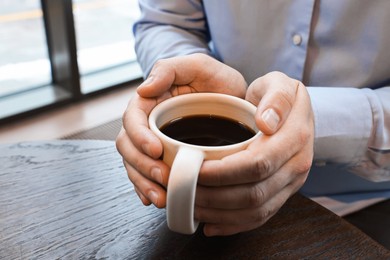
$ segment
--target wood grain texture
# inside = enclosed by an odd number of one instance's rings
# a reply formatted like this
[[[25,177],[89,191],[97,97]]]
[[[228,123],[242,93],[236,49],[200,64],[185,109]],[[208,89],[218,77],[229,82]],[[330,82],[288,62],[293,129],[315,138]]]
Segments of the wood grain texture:
[[[121,159],[116,150],[114,142],[108,141],[51,141],[19,143],[0,146],[0,259],[263,259],[299,259],[303,258],[324,259],[336,258],[341,259],[390,259],[390,252],[337,216],[308,199],[298,194],[292,197],[274,218],[260,228],[253,231],[229,237],[205,238],[200,230],[193,236],[179,235],[168,230],[165,221],[165,211],[150,207],[144,207],[139,201],[127,178]]]

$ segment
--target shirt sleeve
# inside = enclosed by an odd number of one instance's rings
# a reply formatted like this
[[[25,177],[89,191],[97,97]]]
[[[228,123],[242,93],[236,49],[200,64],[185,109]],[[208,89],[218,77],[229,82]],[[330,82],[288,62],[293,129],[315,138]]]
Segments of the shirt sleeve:
[[[390,180],[390,87],[385,87],[374,90],[366,88],[362,89],[349,88],[308,87],[309,92],[315,117],[315,129],[314,164],[318,166],[333,163],[344,165],[350,171],[360,176],[372,181],[386,181]]]
[[[167,1],[145,0],[140,0],[141,18],[133,25],[133,31],[135,38],[135,50],[145,78],[149,74],[154,64],[157,60],[176,56],[180,56],[195,53],[201,53],[210,54],[208,43],[210,39],[202,4],[200,0],[173,0]]]

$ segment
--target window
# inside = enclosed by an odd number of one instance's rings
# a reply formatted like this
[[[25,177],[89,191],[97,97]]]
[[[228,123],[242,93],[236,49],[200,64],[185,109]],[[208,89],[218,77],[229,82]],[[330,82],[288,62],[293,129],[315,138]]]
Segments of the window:
[[[3,0],[0,4],[0,66],[0,97],[7,96],[41,86],[51,83],[51,75],[50,66],[46,44],[43,18],[39,0],[22,1],[8,0]]]
[[[1,0],[0,8],[0,122],[20,115],[27,114],[63,103],[72,102],[93,93],[128,83],[141,77],[141,71],[136,61],[135,54],[133,48],[132,25],[140,14],[137,0],[66,0]]]
[[[132,35],[132,24],[140,15],[137,1],[133,0],[74,0],[73,11],[75,22],[77,45],[77,57],[81,79],[81,88],[83,93],[87,93],[104,87],[111,84],[117,84],[123,81],[130,80],[141,75],[140,69],[135,61],[136,57],[133,49],[134,43]]]

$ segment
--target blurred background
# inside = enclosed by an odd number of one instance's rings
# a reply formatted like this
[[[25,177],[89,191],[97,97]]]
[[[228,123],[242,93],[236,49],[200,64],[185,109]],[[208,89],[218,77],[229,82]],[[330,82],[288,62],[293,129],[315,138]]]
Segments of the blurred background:
[[[140,80],[141,72],[135,58],[132,30],[132,25],[140,14],[137,0],[0,0],[0,127],[18,122],[49,111],[64,107],[64,104],[76,104],[80,105],[80,101],[90,102],[92,97],[112,95],[114,89],[134,87],[135,82]]]

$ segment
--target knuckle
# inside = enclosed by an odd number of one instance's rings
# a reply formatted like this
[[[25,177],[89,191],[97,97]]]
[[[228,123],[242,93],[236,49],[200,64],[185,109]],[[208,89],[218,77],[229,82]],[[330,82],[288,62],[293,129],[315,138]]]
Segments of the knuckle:
[[[132,154],[130,155],[132,159],[131,162],[129,162],[132,166],[134,168],[138,171],[140,171],[144,168],[143,165],[144,159],[143,161],[140,157],[142,156],[134,156],[134,154]]]
[[[255,186],[248,189],[248,196],[247,201],[250,207],[254,207],[258,206],[262,204],[265,198],[265,194],[264,190],[257,186]]]
[[[130,166],[135,170],[138,172],[144,172],[145,170],[145,166],[144,161],[141,156],[137,156],[137,154],[133,152],[133,149],[129,149],[126,153],[126,161],[128,164]]]
[[[272,71],[268,73],[267,72],[266,76],[271,78],[278,77],[287,77],[286,74],[283,73],[279,71]]]
[[[301,170],[300,172],[304,174],[308,173],[310,171],[312,164],[312,159],[310,158],[308,158],[304,160],[301,166]]]
[[[293,105],[295,98],[295,93],[291,88],[285,89],[287,88],[283,88],[281,89],[277,89],[274,94],[277,99],[280,100],[280,104],[286,104],[288,105],[290,109],[294,106]]]
[[[272,211],[267,208],[260,208],[253,214],[252,219],[252,221],[256,223],[264,223],[271,217],[272,213]]]
[[[130,121],[132,120],[132,116],[131,109],[127,109],[123,112],[122,119],[122,123],[123,127],[126,127],[127,126],[126,121]]]
[[[271,173],[272,168],[272,164],[270,160],[267,158],[264,157],[256,159],[254,164],[254,168],[252,171],[252,176],[254,180],[261,180],[262,178],[262,176],[267,176],[270,171]]]
[[[290,78],[285,74],[279,71],[272,71],[261,77],[267,85],[272,85],[272,84],[284,82]]]
[[[308,158],[303,159],[298,165],[296,169],[296,171],[298,175],[302,175],[304,176],[308,174],[311,168],[312,164],[312,160]]]
[[[251,83],[250,89],[253,90],[254,86],[261,85],[263,84],[265,80],[264,77],[260,77],[256,79]]]
[[[125,133],[124,130],[121,130],[116,138],[115,143],[117,151],[123,156],[123,145],[125,137]]]
[[[306,144],[311,136],[309,129],[310,128],[305,127],[301,127],[296,136],[297,140],[300,144]]]
[[[134,169],[129,165],[125,163],[125,167],[129,181],[134,185],[134,187],[138,188],[140,183],[140,179],[139,179],[137,174],[136,174]]]

